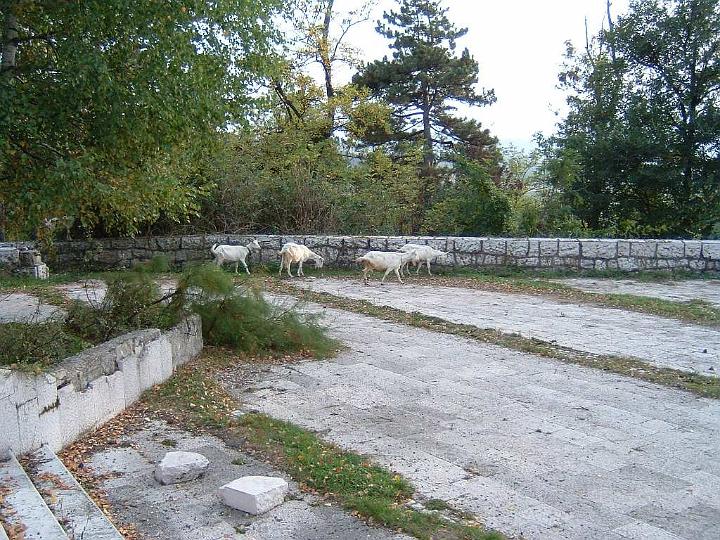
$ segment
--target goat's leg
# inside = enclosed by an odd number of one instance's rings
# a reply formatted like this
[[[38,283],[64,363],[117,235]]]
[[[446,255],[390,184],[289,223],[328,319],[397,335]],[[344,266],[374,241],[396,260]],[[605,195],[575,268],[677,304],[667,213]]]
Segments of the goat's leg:
[[[241,260],[241,261],[244,267],[247,274],[249,275],[250,273],[247,265],[245,259]],[[236,266],[237,268],[237,264],[236,262]]]
[[[404,283],[402,280],[397,268],[395,270],[396,276],[397,274],[398,279],[401,284]]]
[[[298,276],[300,276],[304,277],[303,265],[303,261],[301,260],[298,265]]]
[[[381,284],[384,284],[384,282],[389,273],[394,269],[388,268],[385,272],[381,281]],[[396,274],[397,273],[397,269],[395,269]]]
[[[238,274],[238,266],[239,262],[237,261],[235,261],[235,274]]]
[[[363,274],[364,284],[367,285],[368,283],[368,277],[367,279],[368,270],[365,268],[363,268]]]
[[[284,266],[284,258],[285,257],[281,256],[280,263],[280,267],[278,275],[280,276],[282,275],[282,271]]]
[[[291,268],[292,260],[290,259],[288,259],[287,266],[287,272],[290,278],[295,277],[291,272]]]
[[[427,260],[426,262],[427,266],[428,274],[431,275],[432,275],[430,265],[430,260]]]

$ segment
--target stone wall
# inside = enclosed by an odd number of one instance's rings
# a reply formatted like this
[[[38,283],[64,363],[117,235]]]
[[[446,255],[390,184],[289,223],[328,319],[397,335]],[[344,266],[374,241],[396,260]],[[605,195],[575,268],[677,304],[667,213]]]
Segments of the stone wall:
[[[169,378],[177,367],[197,355],[203,347],[200,317],[195,314],[168,331],[153,329],[137,331],[124,335],[70,357],[41,375],[0,368],[0,458],[10,447],[16,455],[33,450],[46,443],[53,451],[58,451],[87,431],[97,427],[123,410],[140,397],[143,391]]]
[[[48,267],[42,262],[40,253],[29,243],[0,243],[0,271],[6,272],[11,274],[31,276],[40,279],[47,279],[49,276]]]
[[[438,259],[438,265],[467,268],[514,266],[529,268],[582,269],[634,271],[678,268],[695,271],[720,271],[720,241],[535,238],[348,236],[290,236],[268,235],[249,236],[231,235],[166,237],[59,242],[47,257],[53,270],[127,267],[161,254],[169,257],[171,263],[179,266],[192,261],[211,260],[210,248],[213,243],[243,244],[256,237],[262,248],[261,252],[252,254],[250,263],[278,262],[278,252],[283,242],[292,241],[304,244],[323,255],[329,267],[352,267],[357,257],[369,250],[395,250],[407,243],[427,244],[449,253],[447,259]]]

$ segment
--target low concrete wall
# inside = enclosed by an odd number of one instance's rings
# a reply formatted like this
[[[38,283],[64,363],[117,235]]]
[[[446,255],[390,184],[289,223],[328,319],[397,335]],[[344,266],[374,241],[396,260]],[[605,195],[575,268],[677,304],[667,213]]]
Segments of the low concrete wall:
[[[278,251],[284,242],[293,241],[304,244],[323,255],[329,267],[352,267],[356,258],[369,250],[395,250],[407,243],[427,244],[449,253],[447,260],[438,260],[439,265],[467,268],[514,266],[529,268],[583,269],[635,271],[678,268],[696,271],[720,271],[720,241],[538,238],[412,237],[372,236],[290,236],[268,235],[249,236],[231,235],[208,235],[202,236],[166,237],[60,242],[55,245],[54,270],[128,267],[138,262],[148,260],[157,255],[167,255],[173,264],[181,265],[193,261],[211,260],[210,249],[213,243],[243,244],[256,237],[262,248],[260,254],[252,253],[251,262],[278,262]]]
[[[123,410],[139,398],[143,391],[169,378],[177,367],[197,355],[203,347],[200,317],[195,314],[168,331],[149,329],[126,334],[69,358],[43,374],[32,374],[4,369],[0,371],[0,455],[4,455],[9,447],[17,454],[26,452],[47,444],[53,451],[57,451],[78,438],[81,434],[102,424]]]

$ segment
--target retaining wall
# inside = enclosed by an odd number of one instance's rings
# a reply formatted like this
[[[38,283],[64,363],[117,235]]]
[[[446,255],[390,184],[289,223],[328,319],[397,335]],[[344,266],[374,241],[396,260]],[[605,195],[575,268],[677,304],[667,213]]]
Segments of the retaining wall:
[[[261,252],[252,254],[250,262],[278,262],[278,251],[284,242],[293,241],[304,244],[323,255],[329,267],[350,267],[356,258],[369,250],[395,250],[407,243],[427,244],[448,253],[447,259],[438,259],[438,265],[467,268],[510,266],[540,269],[584,269],[633,271],[680,268],[695,271],[720,271],[720,241],[539,238],[351,236],[208,235],[199,236],[111,239],[56,243],[54,253],[48,254],[53,270],[127,267],[158,255],[167,255],[173,264],[180,265],[193,261],[211,260],[210,248],[213,243],[245,244],[255,237],[262,247]]]
[[[195,314],[168,331],[152,329],[138,331],[123,335],[71,357],[41,374],[32,374],[4,369],[0,370],[0,457],[10,448],[17,454],[33,450],[44,444],[57,451],[79,438],[83,433],[99,426],[123,410],[139,398],[143,391],[169,378],[177,367],[199,354],[203,345],[200,317]]]

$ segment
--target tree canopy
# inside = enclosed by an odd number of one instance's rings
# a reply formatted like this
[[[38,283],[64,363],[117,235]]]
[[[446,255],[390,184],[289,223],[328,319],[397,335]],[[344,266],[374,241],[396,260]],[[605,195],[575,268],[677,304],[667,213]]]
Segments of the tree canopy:
[[[603,32],[581,53],[569,48],[567,69],[561,74],[561,82],[569,91],[570,112],[555,136],[545,142],[551,162],[565,162],[564,166],[554,165],[548,169],[551,173],[573,170],[572,178],[551,174],[550,179],[563,189],[564,197],[589,228],[620,235],[643,236],[700,236],[709,234],[720,219],[720,6],[716,0],[636,0],[631,2],[629,11],[617,20],[610,31]]]
[[[2,72],[0,76],[0,208],[0,227],[20,235],[34,231],[53,218],[91,232],[136,233],[141,225],[163,216],[179,220],[191,214],[210,186],[197,170],[198,159],[210,150],[219,128],[242,122],[249,107],[252,86],[270,67],[272,32],[271,20],[280,2],[273,0],[222,0],[214,2],[147,2],[131,3],[115,0],[54,2],[1,1],[0,16],[3,26]]]

